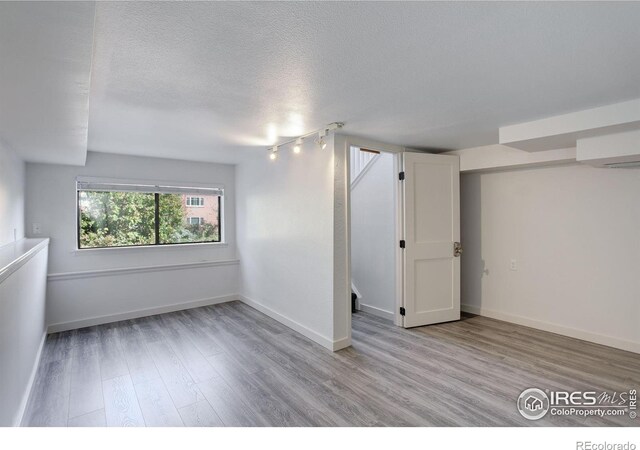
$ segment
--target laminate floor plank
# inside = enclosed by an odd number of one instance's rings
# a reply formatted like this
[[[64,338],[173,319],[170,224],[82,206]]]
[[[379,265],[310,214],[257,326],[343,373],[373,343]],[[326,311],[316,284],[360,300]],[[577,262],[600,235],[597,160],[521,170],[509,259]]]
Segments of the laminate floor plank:
[[[129,375],[129,372],[124,353],[121,346],[118,336],[118,327],[123,325],[120,323],[113,323],[109,324],[98,326],[99,344],[99,354],[102,380],[105,380],[125,375]]]
[[[256,373],[271,367],[272,362],[265,353],[266,346],[263,340],[258,338],[235,323],[226,316],[220,316],[214,319],[210,317],[204,316],[201,320],[202,326],[215,330],[215,335],[226,355],[232,359],[244,371],[249,374]]]
[[[42,359],[44,363],[66,359],[71,357],[74,345],[74,331],[65,331],[63,332],[48,335],[45,341],[44,349]]]
[[[254,347],[260,346],[258,355],[261,359],[261,363],[252,367],[249,373],[255,373],[270,369],[275,365],[282,368],[287,367],[293,372],[304,373],[307,377],[311,377],[318,383],[322,383],[332,378],[335,374],[332,367],[325,364],[318,364],[318,359],[310,357],[308,351],[301,350],[295,343],[288,339],[289,333],[282,333],[275,335],[266,330],[254,329],[248,329],[245,323],[247,319],[239,320],[228,316],[225,320],[231,323],[229,327],[242,332],[245,340],[250,339],[246,336],[251,332]],[[244,358],[239,358],[238,355],[246,355],[244,351],[229,350],[225,353],[236,361],[236,365],[244,367]],[[327,353],[323,348],[322,352]]]
[[[98,326],[89,326],[91,327],[86,327],[75,330],[74,339],[75,347],[79,347],[85,349],[84,351],[93,351],[98,347],[99,341]]]
[[[168,342],[188,372],[196,383],[215,377],[219,376],[204,356],[198,349],[190,338],[190,330],[178,321],[172,314],[159,317],[163,326],[163,331]]]
[[[173,314],[181,326],[188,331],[186,331],[189,338],[200,352],[204,357],[223,352],[219,342],[208,327],[203,319],[202,311],[198,314],[193,314],[189,311],[180,311]]]
[[[288,379],[277,367],[267,370],[259,373],[257,377],[262,388],[266,390],[279,399],[298,416],[304,419],[308,426],[348,426],[352,417],[347,418],[341,415],[339,410],[335,410],[323,402],[318,400],[318,396],[322,395],[318,389],[314,390],[310,389],[308,385],[304,385],[297,380]]]
[[[97,344],[93,345],[82,345],[75,348],[74,355],[72,359],[71,377],[70,381],[69,418],[74,418],[104,408],[104,404],[102,392],[102,381],[100,367],[100,361]]]
[[[179,413],[186,427],[220,427],[225,425],[210,405],[207,400],[202,400],[190,405],[186,406],[178,410]]]
[[[640,419],[632,420],[627,416],[587,417],[548,415],[539,421],[528,421],[516,411],[516,398],[525,389],[623,391],[640,386],[640,357],[636,354],[488,318],[464,314],[461,321],[409,329],[400,328],[383,319],[363,313],[352,315],[352,347],[334,353],[328,350],[241,302],[220,304],[48,335],[23,423],[32,426],[294,426],[640,426]]]
[[[548,355],[549,350],[545,352],[533,351],[528,351],[527,347],[510,339],[506,339],[502,342],[493,340],[488,341],[475,335],[465,336],[452,329],[431,330],[431,333],[439,333],[438,336],[449,341],[455,340],[458,347],[462,349],[477,349],[476,355],[484,359],[500,356],[500,364],[504,367],[519,367],[530,373],[534,373],[547,378],[551,377],[553,381],[559,388],[571,390],[583,390],[606,386],[610,389],[618,390],[623,389],[623,378],[626,373],[616,375],[608,368],[603,372],[601,366],[607,366],[601,362],[593,362],[583,361],[576,364],[576,357],[560,358]]]
[[[55,360],[40,365],[36,377],[23,422],[26,426],[43,427],[61,427],[66,426],[68,417],[71,374],[71,358]]]
[[[375,425],[377,421],[375,413],[366,406],[349,401],[342,395],[329,388],[323,383],[318,383],[312,379],[307,378],[304,373],[292,371],[288,368],[275,368],[270,369],[271,377],[264,377],[269,382],[280,382],[282,387],[289,388],[304,398],[308,398],[307,402],[316,406],[321,412],[326,409],[330,411],[329,418],[336,423],[336,426],[371,426]]]
[[[183,426],[182,420],[161,378],[157,378],[149,381],[142,382],[134,386],[140,407],[147,427],[174,427]]]
[[[145,426],[145,422],[141,411],[133,384],[129,375],[123,375],[103,381],[103,392],[105,404],[105,413],[107,426],[112,427],[136,427]]]
[[[239,301],[232,302],[217,305],[213,309],[217,309],[225,312],[226,316],[238,320],[247,320],[251,325],[251,329],[254,331],[266,331],[274,335],[278,335],[290,331],[288,327],[265,315],[251,307]]]
[[[201,391],[208,402],[221,420],[225,426],[236,427],[245,427],[268,426],[271,424],[264,421],[250,405],[245,404],[243,400],[230,388],[222,377],[218,377],[199,383],[198,387]]]
[[[70,418],[68,422],[68,427],[106,427],[106,418],[104,409],[100,409],[74,418]]]
[[[148,350],[143,334],[133,321],[128,321],[118,328],[118,335],[130,375],[134,385],[156,379],[161,378],[154,361]]]
[[[524,364],[505,363],[504,354],[483,353],[481,349],[470,355],[467,348],[474,346],[478,339],[473,337],[466,344],[445,346],[405,333],[390,332],[373,335],[357,330],[353,332],[361,338],[369,337],[365,343],[376,343],[385,353],[385,359],[390,349],[394,352],[392,358],[412,362],[415,354],[425,355],[418,360],[431,367],[424,367],[432,372],[447,371],[463,382],[475,382],[477,376],[482,378],[483,374],[491,373],[496,382],[485,386],[495,390],[495,394],[511,396],[513,394],[506,389],[520,379],[523,372],[529,375],[536,375],[546,383],[553,383],[551,387],[559,389],[569,388],[574,378],[570,377],[557,377],[552,381],[545,380],[545,372],[537,366],[532,367],[529,361]],[[437,366],[433,366],[432,362],[437,362]]]
[[[519,417],[501,416],[502,411],[495,408],[502,404],[494,394],[486,391],[480,386],[459,380],[440,370],[426,370],[416,365],[400,360],[395,361],[391,364],[385,362],[388,358],[386,353],[366,344],[361,344],[358,351],[370,358],[362,362],[363,368],[376,381],[367,383],[370,389],[387,395],[392,394],[404,408],[418,410],[425,418],[430,418],[433,424],[439,426],[460,426],[466,424],[470,426],[490,425],[516,426]],[[425,371],[430,374],[427,383],[424,376]],[[521,389],[513,392],[515,399]]]
[[[465,396],[468,405],[482,413],[488,423],[497,412],[496,407],[502,404],[511,409],[510,399],[515,398],[524,389],[523,384],[531,386],[543,386],[558,390],[570,387],[566,379],[550,379],[530,366],[521,368],[508,366],[499,358],[486,357],[486,362],[470,364],[475,356],[462,353],[452,348],[450,354],[438,353],[432,354],[427,350],[407,350],[396,345],[392,337],[381,334],[364,339],[367,335],[360,335],[359,351],[379,361],[374,367],[388,367],[400,369],[396,376],[406,376],[411,380],[412,385],[431,390],[435,388],[435,392],[454,399],[458,396]],[[576,424],[575,419],[560,417],[555,420],[565,425]],[[391,359],[392,365],[384,364]],[[425,377],[423,373],[430,373],[429,377]],[[415,358],[416,353],[423,356]],[[504,414],[509,413],[506,408]],[[513,420],[520,420],[514,416]]]
[[[194,381],[175,353],[166,341],[149,342],[147,345],[163,380],[176,408],[182,408],[203,399],[202,394]]]
[[[635,371],[620,367],[612,373],[609,366],[601,364],[601,360],[587,354],[581,358],[577,357],[576,351],[571,351],[544,343],[539,343],[529,338],[521,339],[512,332],[507,340],[472,332],[471,337],[476,344],[480,343],[491,348],[506,358],[521,361],[536,361],[536,365],[541,368],[551,368],[553,373],[561,373],[570,379],[579,379],[593,386],[604,379],[609,385],[613,381],[622,382],[627,376],[632,375]],[[430,333],[444,333],[461,335],[452,327],[448,329],[429,330]],[[585,366],[592,366],[588,373],[584,373]],[[527,355],[527,359],[523,359],[522,355]],[[464,344],[468,347],[468,341]]]
[[[156,342],[164,339],[164,337],[161,326],[159,325],[157,316],[149,316],[140,318],[132,319],[127,323],[131,325],[141,334],[138,335],[142,336],[145,342]]]
[[[227,384],[244,403],[249,406],[267,423],[271,426],[311,426],[311,423],[274,395],[272,391],[264,386],[261,380],[265,372],[248,374],[239,367],[225,354],[219,354],[208,357],[217,371],[225,380]]]

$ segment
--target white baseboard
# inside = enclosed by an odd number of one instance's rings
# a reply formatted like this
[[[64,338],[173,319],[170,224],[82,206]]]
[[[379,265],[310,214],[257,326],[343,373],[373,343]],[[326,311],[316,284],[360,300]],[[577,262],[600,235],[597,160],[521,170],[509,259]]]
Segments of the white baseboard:
[[[22,399],[15,417],[13,426],[21,426],[31,393],[36,376],[45,342],[46,340],[47,332],[45,331],[42,336],[40,343],[32,368],[28,383],[24,393],[23,394]]]
[[[393,312],[387,311],[380,308],[368,305],[361,303],[358,304],[358,309],[362,311],[393,322],[395,320],[395,316]]]
[[[558,334],[619,349],[636,353],[640,353],[640,343],[621,339],[613,337],[551,323],[528,318],[521,316],[475,306],[463,304],[461,308],[462,311],[512,323]]]
[[[287,317],[279,313],[259,302],[242,295],[240,295],[239,300],[248,305],[288,327],[326,348],[332,351],[335,351],[351,345],[350,338],[345,338],[335,341],[334,341]]]
[[[211,298],[195,300],[186,302],[136,310],[128,312],[110,315],[93,317],[76,321],[54,324],[48,326],[48,333],[52,333],[108,323],[137,318],[194,308],[239,300],[238,294],[230,294]]]
[[[346,337],[341,339],[340,339],[333,342],[332,351],[337,351],[347,347],[351,346],[351,339],[350,337]]]

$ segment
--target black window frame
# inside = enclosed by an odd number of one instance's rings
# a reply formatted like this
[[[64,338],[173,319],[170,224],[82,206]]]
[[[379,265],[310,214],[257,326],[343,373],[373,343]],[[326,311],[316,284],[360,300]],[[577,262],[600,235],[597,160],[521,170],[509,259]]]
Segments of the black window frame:
[[[76,185],[76,199],[77,217],[76,230],[77,238],[76,240],[77,250],[113,249],[120,248],[160,247],[167,246],[184,245],[223,244],[223,229],[222,198],[224,194],[209,194],[217,196],[218,202],[217,216],[218,220],[218,240],[197,241],[187,242],[165,243],[160,243],[160,196],[163,192],[154,192],[156,193],[147,192],[147,194],[154,194],[154,206],[155,210],[154,219],[154,232],[155,236],[154,243],[148,244],[119,245],[95,247],[81,247],[81,233],[82,213],[80,205],[80,196],[81,192],[118,192],[114,190],[112,191],[106,190],[102,191],[87,189],[81,189]],[[138,191],[133,190],[131,191],[124,191],[134,193]],[[222,188],[218,190],[224,192]]]

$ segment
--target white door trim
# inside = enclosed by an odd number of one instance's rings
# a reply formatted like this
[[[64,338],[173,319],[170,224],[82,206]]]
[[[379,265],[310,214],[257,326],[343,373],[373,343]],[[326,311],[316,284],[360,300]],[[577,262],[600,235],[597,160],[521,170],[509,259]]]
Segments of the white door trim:
[[[338,132],[335,136],[335,145],[342,147],[346,161],[347,186],[351,185],[350,174],[350,158],[349,154],[351,146],[365,148],[393,154],[394,158],[394,170],[398,175],[402,167],[402,156],[406,149],[405,147],[376,141],[365,138],[345,135]],[[397,245],[395,262],[396,272],[395,288],[396,292],[394,316],[394,325],[402,326],[403,322],[400,312],[400,308],[403,304],[403,271],[403,255],[398,245],[403,232],[402,203],[400,182],[397,177],[394,187],[394,198],[396,223],[395,232]],[[347,279],[351,281],[351,193],[349,188],[346,193],[346,227],[347,231],[346,250],[346,257]],[[348,337],[351,338],[351,298],[349,292],[348,298],[344,299],[345,303],[344,307],[334,304],[337,310],[345,311]],[[338,303],[340,299],[336,299]]]

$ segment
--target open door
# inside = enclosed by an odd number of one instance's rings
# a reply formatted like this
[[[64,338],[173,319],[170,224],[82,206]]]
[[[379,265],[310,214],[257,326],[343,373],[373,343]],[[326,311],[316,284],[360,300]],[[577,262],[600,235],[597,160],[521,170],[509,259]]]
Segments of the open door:
[[[404,307],[403,327],[413,327],[456,320],[460,319],[460,239],[459,160],[457,156],[404,152],[404,170],[403,192],[404,234]]]

